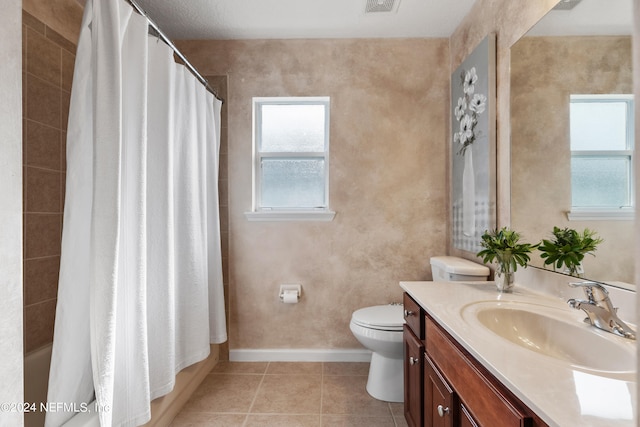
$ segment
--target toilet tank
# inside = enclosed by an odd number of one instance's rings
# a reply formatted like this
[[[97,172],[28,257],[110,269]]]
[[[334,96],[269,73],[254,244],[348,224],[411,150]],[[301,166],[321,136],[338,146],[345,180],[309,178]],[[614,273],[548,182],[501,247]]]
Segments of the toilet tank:
[[[490,273],[489,268],[471,261],[457,257],[449,256],[437,256],[431,257],[430,261],[433,277],[433,281],[442,281],[446,282],[455,281],[486,281]]]

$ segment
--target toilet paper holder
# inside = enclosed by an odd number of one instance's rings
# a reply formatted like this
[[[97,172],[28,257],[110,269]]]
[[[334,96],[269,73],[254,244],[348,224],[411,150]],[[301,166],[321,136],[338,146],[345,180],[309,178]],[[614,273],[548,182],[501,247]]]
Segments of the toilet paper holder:
[[[296,298],[299,299],[301,295],[301,285],[299,284],[283,284],[281,285],[280,286],[279,297],[281,301],[284,301],[285,297],[284,299],[285,294],[288,295],[295,294]]]

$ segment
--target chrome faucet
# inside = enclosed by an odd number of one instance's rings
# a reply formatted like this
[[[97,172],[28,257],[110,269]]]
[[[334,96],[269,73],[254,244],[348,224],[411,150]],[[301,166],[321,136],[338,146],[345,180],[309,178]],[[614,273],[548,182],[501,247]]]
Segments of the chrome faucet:
[[[607,289],[599,283],[590,281],[584,281],[582,282],[569,282],[569,287],[582,287],[588,300],[583,300],[569,299],[567,302],[570,307],[583,310],[588,316],[584,321],[598,328],[626,338],[636,340],[635,332],[617,316],[617,308],[613,307]]]

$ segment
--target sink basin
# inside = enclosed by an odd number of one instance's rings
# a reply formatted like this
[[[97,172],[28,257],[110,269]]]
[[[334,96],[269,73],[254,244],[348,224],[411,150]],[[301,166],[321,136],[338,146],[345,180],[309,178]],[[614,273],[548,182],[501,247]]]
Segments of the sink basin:
[[[463,317],[468,324],[482,327],[510,342],[524,348],[552,358],[566,362],[573,366],[585,368],[591,370],[614,372],[629,372],[634,370],[636,366],[634,342],[597,330],[576,318],[574,312],[535,304],[519,303],[480,302],[466,306],[463,310]]]

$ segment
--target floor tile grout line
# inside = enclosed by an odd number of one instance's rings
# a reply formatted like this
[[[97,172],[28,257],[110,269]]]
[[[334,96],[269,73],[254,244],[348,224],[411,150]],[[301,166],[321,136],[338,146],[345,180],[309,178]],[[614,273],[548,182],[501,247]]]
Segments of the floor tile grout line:
[[[260,389],[265,379],[269,366],[271,362],[268,362],[262,374],[262,377],[259,383],[254,396],[246,414],[245,413],[245,418],[243,424],[241,426],[246,427],[247,424],[249,419],[249,414],[250,414],[257,399],[260,391]]]
[[[315,416],[319,416],[319,413],[291,412],[252,412],[245,415],[250,416],[256,416],[279,417],[287,417],[292,416],[297,417],[302,416],[306,417],[307,416],[311,417]],[[230,413],[218,413],[221,414],[232,414]],[[240,413],[238,415],[244,415],[246,414]]]
[[[388,402],[388,406],[391,416],[393,423],[395,427],[398,427],[393,411],[391,402]]]

